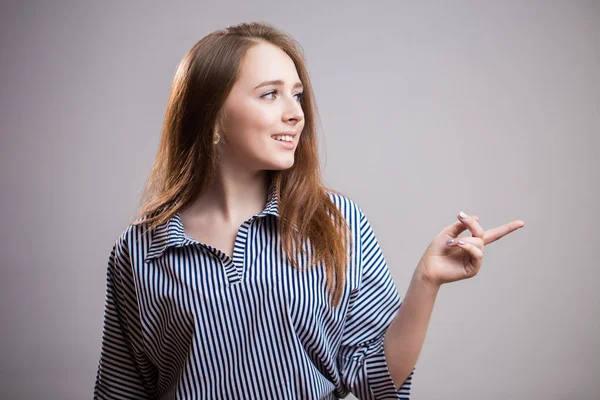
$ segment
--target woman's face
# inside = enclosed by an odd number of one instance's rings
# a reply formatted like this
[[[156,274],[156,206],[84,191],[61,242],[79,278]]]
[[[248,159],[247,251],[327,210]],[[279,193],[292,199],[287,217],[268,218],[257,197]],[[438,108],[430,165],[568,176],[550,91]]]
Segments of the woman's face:
[[[232,163],[249,171],[272,170],[281,170],[290,168],[294,162],[294,155],[304,123],[304,115],[300,102],[303,89],[293,61],[285,52],[275,45],[261,43],[250,48],[242,59],[240,74],[224,104],[225,118],[223,122],[224,126],[218,128],[219,133],[225,138],[220,150],[222,163]],[[291,143],[278,141],[271,136],[289,131],[294,135]],[[270,81],[282,81],[278,83],[267,83]]]

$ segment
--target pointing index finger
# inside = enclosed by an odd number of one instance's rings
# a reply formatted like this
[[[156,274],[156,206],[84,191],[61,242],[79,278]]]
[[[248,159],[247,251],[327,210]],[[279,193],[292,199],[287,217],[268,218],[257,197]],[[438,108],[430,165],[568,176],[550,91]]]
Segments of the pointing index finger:
[[[516,230],[521,228],[524,226],[524,222],[520,220],[516,220],[509,223],[496,227],[485,232],[484,237],[484,245],[491,243]]]

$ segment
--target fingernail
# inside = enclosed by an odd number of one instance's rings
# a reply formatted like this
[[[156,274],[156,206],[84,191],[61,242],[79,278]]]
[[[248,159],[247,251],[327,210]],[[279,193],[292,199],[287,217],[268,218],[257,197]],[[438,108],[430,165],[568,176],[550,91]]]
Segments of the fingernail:
[[[464,241],[460,240],[457,242],[461,245],[464,245],[466,243]]]
[[[460,218],[465,219],[467,218],[467,216],[462,210],[459,214]]]
[[[454,241],[454,239],[452,238],[450,239],[448,239],[446,243],[448,244],[452,244]]]

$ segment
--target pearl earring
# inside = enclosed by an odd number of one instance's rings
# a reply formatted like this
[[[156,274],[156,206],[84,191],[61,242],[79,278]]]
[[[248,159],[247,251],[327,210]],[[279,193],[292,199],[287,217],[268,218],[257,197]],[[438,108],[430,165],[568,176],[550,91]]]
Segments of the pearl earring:
[[[214,145],[218,144],[221,138],[220,134],[217,132],[215,132],[213,143],[216,144]]]

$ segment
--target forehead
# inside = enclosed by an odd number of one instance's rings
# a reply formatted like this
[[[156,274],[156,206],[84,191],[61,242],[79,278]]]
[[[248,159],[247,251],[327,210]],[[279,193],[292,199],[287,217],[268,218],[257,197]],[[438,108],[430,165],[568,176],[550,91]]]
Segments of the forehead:
[[[282,50],[278,47],[269,43],[260,43],[249,48],[242,60],[240,68],[239,83],[252,89],[261,82],[269,80],[282,79],[287,85],[291,85],[300,79],[299,78],[293,60]]]

